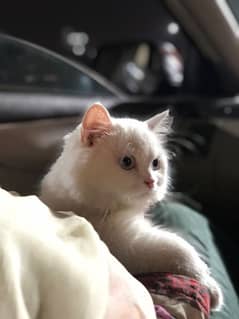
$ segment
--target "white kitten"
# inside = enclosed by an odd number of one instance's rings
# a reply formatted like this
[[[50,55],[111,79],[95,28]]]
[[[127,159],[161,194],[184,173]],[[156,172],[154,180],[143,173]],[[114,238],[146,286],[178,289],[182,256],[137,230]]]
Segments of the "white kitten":
[[[191,276],[197,279],[208,287],[212,296],[211,304],[212,308],[219,308],[222,303],[222,293],[217,283],[210,275],[208,267],[200,258],[195,249],[178,235],[151,225],[145,214],[149,207],[165,197],[168,184],[168,164],[167,155],[164,145],[164,137],[170,125],[170,118],[167,111],[160,114],[144,122],[129,118],[119,119],[111,117],[106,109],[101,104],[95,103],[85,114],[81,124],[70,134],[66,137],[63,151],[42,182],[41,195],[42,200],[55,210],[70,210],[88,219],[93,225],[112,252],[132,273],[167,272]]]

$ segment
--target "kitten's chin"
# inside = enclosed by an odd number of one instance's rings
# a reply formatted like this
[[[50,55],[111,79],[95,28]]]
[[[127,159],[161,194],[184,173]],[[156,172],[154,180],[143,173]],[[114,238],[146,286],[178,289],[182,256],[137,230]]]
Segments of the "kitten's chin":
[[[165,191],[162,189],[158,187],[152,188],[150,189],[145,187],[143,188],[137,190],[139,191],[128,191],[127,193],[121,194],[120,202],[122,207],[130,207],[139,211],[144,211],[155,205],[158,202],[162,200],[165,196]]]
[[[147,207],[153,205],[162,199],[163,199],[164,195],[165,194],[161,194],[159,189],[158,188],[155,188],[151,189],[147,189],[140,192],[135,196],[135,199],[142,203],[142,207]]]

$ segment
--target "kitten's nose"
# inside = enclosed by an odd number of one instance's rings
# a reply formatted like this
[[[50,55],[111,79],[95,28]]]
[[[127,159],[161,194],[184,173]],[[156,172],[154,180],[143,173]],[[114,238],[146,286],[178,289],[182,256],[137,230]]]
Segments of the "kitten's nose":
[[[144,182],[150,189],[153,188],[154,184],[154,180],[151,178],[147,178]]]

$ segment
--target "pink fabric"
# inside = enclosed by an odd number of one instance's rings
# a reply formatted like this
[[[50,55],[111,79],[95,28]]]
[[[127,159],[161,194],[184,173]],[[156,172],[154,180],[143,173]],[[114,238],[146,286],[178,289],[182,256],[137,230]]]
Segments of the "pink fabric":
[[[192,278],[185,276],[168,273],[152,273],[148,274],[140,274],[135,277],[143,283],[150,293],[158,295],[163,295],[178,301],[183,302],[189,304],[204,314],[206,319],[209,317],[210,307],[210,295],[208,290],[205,286],[201,285],[198,281]],[[164,305],[156,305],[155,308],[158,318],[169,319],[173,318],[162,306]]]

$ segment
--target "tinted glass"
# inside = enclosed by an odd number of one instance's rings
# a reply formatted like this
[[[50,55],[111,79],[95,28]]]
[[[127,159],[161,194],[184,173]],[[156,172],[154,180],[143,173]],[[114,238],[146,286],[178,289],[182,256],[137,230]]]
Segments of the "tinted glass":
[[[74,94],[86,96],[113,95],[109,90],[99,83],[88,74],[67,61],[57,55],[53,54],[48,51],[8,37],[0,35],[0,90],[7,90],[38,91],[64,93]]]

